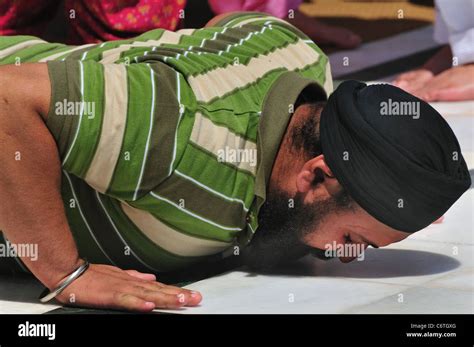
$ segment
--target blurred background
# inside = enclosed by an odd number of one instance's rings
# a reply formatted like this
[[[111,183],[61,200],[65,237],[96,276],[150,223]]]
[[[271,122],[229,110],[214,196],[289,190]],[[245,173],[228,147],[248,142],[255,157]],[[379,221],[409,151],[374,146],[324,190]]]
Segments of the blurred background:
[[[77,45],[119,39],[128,39],[155,28],[174,30],[203,27],[216,14],[238,10],[266,12],[289,21],[310,36],[330,56],[334,78],[339,79],[358,79],[371,80],[385,78],[389,79],[398,73],[422,65],[441,46],[433,41],[432,25],[435,19],[435,9],[433,0],[251,0],[82,0],[0,0],[0,35],[34,35],[50,41]],[[382,46],[375,50],[364,50],[362,55],[349,52],[362,46],[391,37],[399,37],[398,45]],[[414,31],[419,35],[414,37],[402,35]],[[344,54],[332,55],[339,52]]]

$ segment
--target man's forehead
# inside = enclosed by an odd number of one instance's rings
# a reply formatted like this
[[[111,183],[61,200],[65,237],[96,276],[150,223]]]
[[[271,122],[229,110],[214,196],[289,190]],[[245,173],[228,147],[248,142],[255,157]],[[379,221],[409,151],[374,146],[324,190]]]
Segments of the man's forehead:
[[[386,246],[392,243],[400,242],[412,234],[400,231],[392,228],[380,223],[380,227],[372,228],[367,234],[367,236],[371,242],[380,247]]]
[[[348,227],[351,230],[361,235],[367,241],[379,247],[382,247],[391,243],[402,241],[406,238],[412,234],[392,228],[384,224],[368,214],[368,213],[363,210],[362,217],[354,217],[354,222],[349,224]]]

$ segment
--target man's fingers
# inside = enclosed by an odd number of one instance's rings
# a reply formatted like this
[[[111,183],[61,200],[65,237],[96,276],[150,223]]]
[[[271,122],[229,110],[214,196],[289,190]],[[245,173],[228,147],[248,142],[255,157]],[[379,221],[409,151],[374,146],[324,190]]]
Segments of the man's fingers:
[[[186,306],[194,306],[199,304],[202,300],[202,296],[199,292],[181,288],[170,286],[167,286],[163,287],[162,291],[170,294],[185,295],[187,303]]]
[[[154,274],[146,273],[142,273],[138,271],[134,270],[125,270],[126,273],[133,277],[147,281],[156,281],[156,277]]]
[[[121,293],[114,295],[114,300],[111,306],[117,309],[124,310],[129,310],[139,312],[149,312],[153,310],[156,306],[153,301],[148,301],[134,295],[130,294]]]
[[[142,282],[151,281],[156,281],[156,276],[152,274],[147,274],[141,273],[135,270],[127,270],[125,271],[113,266],[103,266],[96,270],[96,271],[106,275],[114,277],[120,279],[131,281],[144,281]]]
[[[135,297],[136,296],[148,302],[153,302],[157,308],[165,308],[174,309],[179,308],[187,304],[187,299],[186,295],[177,294],[169,294],[165,293],[160,290],[152,290],[139,285],[131,287],[131,291]]]
[[[173,286],[166,286],[166,285],[158,289],[160,290],[160,291],[167,294],[177,295],[181,298],[186,301],[186,306],[194,306],[199,304],[202,300],[202,296],[199,292]]]
[[[139,285],[150,290],[157,291],[167,294],[173,295],[177,295],[179,299],[183,301],[186,306],[195,306],[199,304],[202,300],[202,295],[198,292],[186,289],[173,286],[169,286],[156,282],[151,282],[141,283]]]

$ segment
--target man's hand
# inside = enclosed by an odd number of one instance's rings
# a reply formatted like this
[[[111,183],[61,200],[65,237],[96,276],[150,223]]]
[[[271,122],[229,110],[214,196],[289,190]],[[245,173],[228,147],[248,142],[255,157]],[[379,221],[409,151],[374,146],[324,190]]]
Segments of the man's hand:
[[[200,293],[181,288],[170,286],[157,282],[154,274],[146,274],[133,270],[124,271],[114,266],[91,264],[88,270],[63,291],[57,298],[61,303],[69,305],[137,311],[140,312],[148,312],[156,308],[176,309],[185,306],[195,306],[199,304],[202,299]]]

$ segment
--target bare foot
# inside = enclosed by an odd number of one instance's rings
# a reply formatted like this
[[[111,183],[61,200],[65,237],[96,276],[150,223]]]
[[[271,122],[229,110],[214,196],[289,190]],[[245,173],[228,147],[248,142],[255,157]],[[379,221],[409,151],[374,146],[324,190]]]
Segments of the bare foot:
[[[354,48],[360,45],[361,41],[360,37],[351,31],[342,27],[327,25],[316,19],[305,15],[302,12],[296,11],[293,19],[288,19],[288,21],[300,29],[314,41],[317,45],[333,45],[341,48],[350,49]]]
[[[415,95],[428,102],[435,101],[457,101],[474,100],[474,64],[468,64],[449,69],[436,76],[426,83],[424,87],[416,92]]]
[[[408,92],[416,95],[418,91],[422,89],[434,76],[450,68],[452,60],[452,53],[449,45],[447,45],[442,48],[425,63],[421,68],[404,73],[398,76],[396,80],[392,82],[396,86]]]

